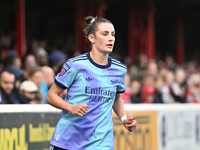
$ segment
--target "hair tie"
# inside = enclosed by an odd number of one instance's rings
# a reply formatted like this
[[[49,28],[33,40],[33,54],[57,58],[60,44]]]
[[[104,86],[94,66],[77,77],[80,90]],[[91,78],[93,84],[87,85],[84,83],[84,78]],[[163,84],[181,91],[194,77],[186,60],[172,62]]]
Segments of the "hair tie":
[[[90,23],[90,24],[95,21],[95,18],[93,18]]]

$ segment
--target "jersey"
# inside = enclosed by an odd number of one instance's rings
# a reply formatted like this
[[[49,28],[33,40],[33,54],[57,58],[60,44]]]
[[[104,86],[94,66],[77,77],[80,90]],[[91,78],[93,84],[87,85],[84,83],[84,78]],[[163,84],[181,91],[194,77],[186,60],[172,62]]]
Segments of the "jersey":
[[[94,62],[91,58],[90,53],[86,53],[76,57],[68,60],[63,66],[59,74],[55,78],[55,83],[60,87],[64,89],[68,89],[65,101],[74,105],[81,103],[89,106],[88,110],[84,116],[82,117],[74,115],[67,111],[62,110],[62,116],[57,125],[52,137],[51,141],[51,145],[66,149],[75,150],[114,150],[113,120],[112,122],[112,108],[115,98],[116,92],[123,93],[125,90],[124,78],[127,70],[125,66],[117,60],[110,57],[108,59],[108,65],[100,65]]]

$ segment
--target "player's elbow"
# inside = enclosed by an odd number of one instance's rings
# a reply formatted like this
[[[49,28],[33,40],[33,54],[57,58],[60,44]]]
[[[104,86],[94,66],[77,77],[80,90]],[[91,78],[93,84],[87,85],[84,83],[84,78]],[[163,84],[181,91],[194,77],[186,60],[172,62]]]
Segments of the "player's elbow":
[[[46,102],[49,104],[51,104],[51,95],[48,91],[46,98]]]

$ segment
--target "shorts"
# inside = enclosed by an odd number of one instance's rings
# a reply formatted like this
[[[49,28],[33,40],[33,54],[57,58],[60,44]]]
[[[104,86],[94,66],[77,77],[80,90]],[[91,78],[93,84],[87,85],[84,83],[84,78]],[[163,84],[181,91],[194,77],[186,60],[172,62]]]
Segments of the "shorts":
[[[49,149],[50,150],[68,150],[66,149],[60,148],[55,146],[51,145]]]

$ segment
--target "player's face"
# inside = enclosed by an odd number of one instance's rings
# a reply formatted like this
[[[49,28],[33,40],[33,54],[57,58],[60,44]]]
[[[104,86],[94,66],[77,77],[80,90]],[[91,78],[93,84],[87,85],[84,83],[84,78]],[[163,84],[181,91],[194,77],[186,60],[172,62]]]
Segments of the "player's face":
[[[98,30],[96,31],[96,35],[95,35],[93,44],[93,48],[98,50],[99,51],[103,53],[108,53],[112,52],[114,46],[115,38],[115,31],[114,26],[110,23],[100,23],[98,26]]]

